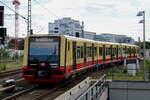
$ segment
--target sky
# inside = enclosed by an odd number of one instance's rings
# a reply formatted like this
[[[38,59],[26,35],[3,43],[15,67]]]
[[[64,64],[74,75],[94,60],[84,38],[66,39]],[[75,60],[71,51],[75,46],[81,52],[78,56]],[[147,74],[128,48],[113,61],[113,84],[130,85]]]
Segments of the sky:
[[[84,21],[85,25],[84,26],[86,31],[96,32],[98,34],[105,33],[109,33],[121,35],[126,35],[138,40],[138,36],[142,41],[143,39],[143,28],[142,24],[137,23],[142,19],[142,16],[138,17],[136,16],[139,11],[145,11],[146,17],[145,24],[146,22],[145,29],[146,27],[145,32],[146,41],[150,39],[150,8],[149,3],[150,5],[150,0],[32,0],[32,27],[35,35],[36,34],[47,34],[48,32],[48,22],[55,22],[53,21],[64,17],[70,17],[74,19],[81,21],[79,22]],[[14,16],[8,16],[8,14],[14,14],[14,12],[13,12],[6,7],[5,8],[5,27],[7,27],[8,32],[9,36],[14,36],[14,32],[15,28],[14,25],[15,23]],[[19,37],[25,37],[27,33],[27,24],[23,18],[19,17]],[[27,14],[28,0],[19,0],[21,4],[19,7],[19,14],[23,15],[23,16],[27,17]],[[13,9],[15,8],[12,4],[12,0],[0,0],[7,4],[7,5]],[[2,5],[1,2],[0,5]]]

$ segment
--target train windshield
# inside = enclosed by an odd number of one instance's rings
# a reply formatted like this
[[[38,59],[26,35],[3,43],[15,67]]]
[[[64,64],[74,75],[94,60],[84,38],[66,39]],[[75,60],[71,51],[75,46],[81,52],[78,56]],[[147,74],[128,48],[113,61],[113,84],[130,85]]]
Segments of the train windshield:
[[[47,63],[51,64],[58,64],[59,62],[59,43],[60,39],[57,37],[42,37],[36,38],[38,37],[32,37],[31,39],[30,37],[29,52],[29,61],[32,61],[36,60],[40,62],[43,61],[49,62]]]

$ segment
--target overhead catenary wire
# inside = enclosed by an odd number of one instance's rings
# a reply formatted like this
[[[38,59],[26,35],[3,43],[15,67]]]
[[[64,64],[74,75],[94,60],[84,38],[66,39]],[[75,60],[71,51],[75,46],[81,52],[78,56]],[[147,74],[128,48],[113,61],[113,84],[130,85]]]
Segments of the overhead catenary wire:
[[[41,3],[36,0],[33,0],[38,4],[39,4],[40,7],[46,10],[49,14],[54,16],[58,18],[59,20],[59,18],[55,13],[51,11],[47,8],[41,4]]]
[[[20,17],[23,18],[27,24],[28,19],[24,16],[18,13],[13,9],[10,7],[5,3],[3,1],[0,1],[0,3],[7,7],[7,8],[10,9],[12,12],[17,13]],[[38,26],[38,27],[40,27],[42,31],[42,27],[41,26]],[[37,26],[35,26],[36,28]],[[39,33],[40,31],[38,31]],[[37,24],[36,25],[37,25]]]
[[[18,13],[13,9],[7,5],[7,4],[2,1],[0,1],[1,5],[2,4],[15,13],[17,13],[20,17],[24,19],[27,24],[28,19],[24,16]],[[54,13],[45,7],[46,6],[41,5],[41,3],[36,0],[34,0],[40,7],[46,10],[49,14],[54,16],[58,18],[59,20],[59,17]]]
[[[22,18],[26,21],[27,21],[27,18],[22,15],[18,13],[13,9],[7,5],[7,4],[2,1],[0,1],[0,3],[1,3],[12,11],[16,13]]]

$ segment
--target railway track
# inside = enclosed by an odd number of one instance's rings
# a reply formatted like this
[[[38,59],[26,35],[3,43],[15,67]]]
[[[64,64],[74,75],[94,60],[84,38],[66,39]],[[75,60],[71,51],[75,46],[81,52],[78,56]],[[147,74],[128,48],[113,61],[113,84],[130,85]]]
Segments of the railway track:
[[[31,87],[31,88],[26,89],[20,92],[14,94],[14,95],[6,97],[7,98],[1,99],[4,100],[14,100],[19,96],[20,96],[25,93],[29,92],[35,89],[35,87]]]
[[[11,76],[22,72],[22,71],[21,67],[20,69],[13,70],[2,72],[0,72],[0,78],[5,77]]]
[[[1,72],[0,73],[0,86],[1,84],[0,91],[0,100],[2,100],[2,98],[8,97],[13,94],[15,93],[16,95],[16,91],[20,91],[28,89],[33,86],[30,84],[28,83],[30,82],[25,81],[25,80],[22,76],[22,69],[21,68],[19,69],[9,71]],[[14,79],[15,83],[14,85],[10,85],[6,87],[3,87],[4,83],[5,85],[5,80],[11,80],[9,79]],[[6,92],[10,90],[15,92],[13,93],[11,92],[9,93]],[[20,89],[21,88],[21,90],[17,90]]]
[[[70,81],[71,82],[65,85],[67,86],[63,86],[56,91],[52,92],[52,93],[45,96],[42,97],[44,98],[36,99],[34,100],[53,100],[57,97],[65,92],[79,83],[85,79],[86,77],[99,78],[103,76],[105,74],[110,70],[110,68],[106,68],[106,69],[99,70],[98,72],[94,71],[86,73],[82,76],[78,75],[80,76],[77,76],[74,80]]]
[[[16,62],[16,60],[0,60],[0,63],[5,63],[12,62]]]
[[[90,71],[82,75],[80,75],[76,76],[76,78],[57,84],[54,85],[54,84],[42,87],[36,87],[38,86],[34,87],[35,86],[26,89],[17,93],[14,94],[3,99],[1,100],[54,100],[55,98],[63,93],[73,87],[79,83],[87,77],[91,77],[95,78],[100,77],[104,74],[108,72],[110,68],[104,68],[106,69],[101,69],[101,70],[97,72],[95,71],[93,72],[92,70],[90,73]]]
[[[16,80],[16,84],[14,85],[13,85],[6,87],[0,89],[0,100],[10,100],[14,99],[18,96],[27,92],[32,91],[35,87],[35,85],[31,84],[23,78]],[[11,92],[6,92],[9,91],[10,91],[11,89]]]
[[[32,87],[23,91],[16,93],[15,94],[10,96],[3,99],[1,100],[41,100],[47,96],[51,95],[52,96],[48,99],[53,100],[57,95],[58,97],[58,92],[58,91],[62,91],[62,88],[64,92],[64,87],[68,87],[66,88],[65,89],[65,90],[70,88],[74,86],[86,78],[84,77],[81,78],[77,78],[74,80],[67,81],[63,83],[54,85],[53,83],[51,86],[49,85],[43,87],[39,86],[40,87],[35,86],[37,87]],[[57,93],[55,96],[54,94],[57,92]],[[59,93],[60,95],[62,92]]]

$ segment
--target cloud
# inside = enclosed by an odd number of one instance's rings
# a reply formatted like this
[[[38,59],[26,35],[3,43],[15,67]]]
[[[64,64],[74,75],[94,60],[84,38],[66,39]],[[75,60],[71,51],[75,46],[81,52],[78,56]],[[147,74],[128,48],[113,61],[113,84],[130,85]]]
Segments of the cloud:
[[[149,7],[150,1],[148,0],[133,0],[135,1],[127,0],[35,0],[41,3],[40,4],[40,5],[34,0],[32,0],[32,24],[33,22],[32,29],[33,27],[35,33],[48,33],[48,22],[52,22],[57,19],[59,18],[66,17],[71,17],[74,19],[85,22],[85,29],[89,31],[94,31],[98,33],[113,33],[126,35],[131,36],[137,39],[138,36],[142,37],[142,26],[138,24],[138,22],[141,18],[140,17],[136,17],[137,12],[141,10],[145,10],[147,13],[150,9],[150,5]],[[27,0],[18,0],[22,3],[19,7],[19,11],[23,16],[27,17],[27,4],[28,4]],[[26,29],[27,24],[25,22],[22,18],[19,18],[19,30],[20,34],[26,34]],[[14,29],[11,27],[10,29],[10,25],[14,27],[14,22],[13,17],[9,18],[5,18],[8,20],[6,22],[10,33],[14,33]],[[146,15],[146,27],[150,26],[149,21],[150,23],[149,15]],[[14,6],[9,2],[8,3],[8,5],[14,9]],[[150,31],[150,29],[146,28],[147,35]],[[12,13],[11,11],[7,9],[6,12],[8,13]],[[48,9],[46,10],[40,6],[41,5]],[[146,35],[146,39],[150,38],[150,36]],[[10,0],[2,0],[4,1],[8,1]]]

